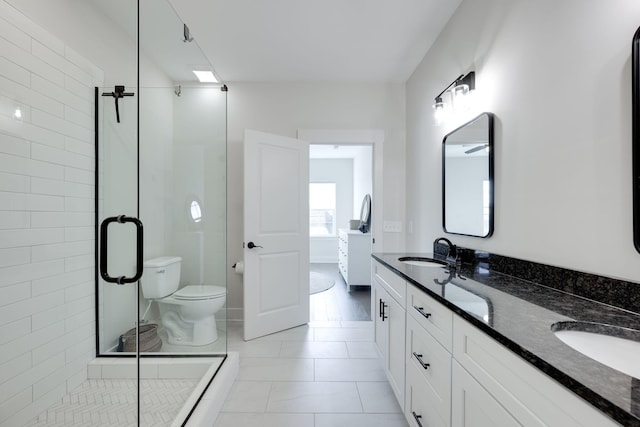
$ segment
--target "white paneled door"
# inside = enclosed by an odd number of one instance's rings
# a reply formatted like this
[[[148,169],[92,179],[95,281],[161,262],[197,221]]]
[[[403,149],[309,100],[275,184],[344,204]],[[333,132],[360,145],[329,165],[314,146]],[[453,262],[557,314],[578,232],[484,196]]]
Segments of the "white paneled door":
[[[248,340],[304,324],[309,321],[309,201],[308,191],[309,173],[309,146],[307,142],[291,138],[254,131],[246,129],[244,143],[244,339]]]

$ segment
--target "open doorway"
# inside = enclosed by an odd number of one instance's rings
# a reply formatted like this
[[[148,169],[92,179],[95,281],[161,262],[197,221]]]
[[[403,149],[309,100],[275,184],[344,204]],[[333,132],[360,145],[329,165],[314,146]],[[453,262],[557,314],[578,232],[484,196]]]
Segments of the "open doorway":
[[[362,205],[365,196],[373,193],[373,154],[374,148],[372,144],[339,144],[311,144],[309,165],[310,225],[310,320],[315,321],[362,321],[371,320],[371,289],[370,276],[372,232],[362,233],[359,229]]]

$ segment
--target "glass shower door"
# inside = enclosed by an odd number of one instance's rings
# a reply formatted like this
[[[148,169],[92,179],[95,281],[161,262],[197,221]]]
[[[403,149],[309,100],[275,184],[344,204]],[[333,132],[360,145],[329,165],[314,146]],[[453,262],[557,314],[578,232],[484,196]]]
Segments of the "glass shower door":
[[[124,425],[139,426],[139,354],[137,350],[138,302],[138,280],[142,272],[143,227],[139,219],[138,150],[137,87],[124,86],[96,88],[96,145],[97,149],[96,178],[96,215],[97,233],[96,248],[98,256],[97,293],[97,324],[99,329],[96,345],[97,355],[121,355],[127,357],[120,359],[99,359],[100,382],[105,389],[113,388],[117,395],[117,399],[104,399],[111,416],[118,413]]]

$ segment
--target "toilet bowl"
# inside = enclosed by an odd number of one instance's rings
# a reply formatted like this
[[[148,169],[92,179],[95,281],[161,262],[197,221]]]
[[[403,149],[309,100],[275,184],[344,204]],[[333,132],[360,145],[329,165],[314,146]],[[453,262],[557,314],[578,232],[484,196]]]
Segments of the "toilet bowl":
[[[181,288],[171,295],[158,300],[161,316],[161,323],[167,331],[169,344],[200,346],[215,342],[218,338],[215,314],[224,306],[226,299],[226,289],[219,286],[203,286],[192,285]]]
[[[201,346],[215,342],[218,338],[215,315],[224,305],[226,301],[226,289],[220,286],[190,285],[178,289],[179,284],[181,257],[161,257],[148,260],[143,265],[143,275],[141,280],[142,292],[144,297],[158,302],[161,316],[161,323],[167,332],[169,344],[180,345]]]

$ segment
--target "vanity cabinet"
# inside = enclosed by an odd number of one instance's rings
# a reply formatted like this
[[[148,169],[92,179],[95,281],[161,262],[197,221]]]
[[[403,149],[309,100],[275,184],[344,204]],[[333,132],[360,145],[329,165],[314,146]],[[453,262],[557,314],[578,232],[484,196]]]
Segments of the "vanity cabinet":
[[[473,426],[478,427],[504,425],[583,427],[612,427],[618,424],[522,359],[459,316],[454,315],[453,354],[455,360],[453,372],[452,397],[452,427]]]
[[[356,230],[338,229],[338,268],[347,286],[347,291],[350,291],[351,286],[358,285],[371,286],[371,234],[368,233],[364,234]]]
[[[423,291],[374,260],[372,269],[373,285],[372,311],[375,315],[375,340],[383,360],[387,377],[411,427],[508,427],[513,426],[612,427],[618,424],[554,380],[549,377]],[[402,359],[397,354],[399,348],[404,348]]]
[[[405,344],[406,316],[405,306],[406,296],[406,281],[393,273],[380,264],[374,261],[372,265],[373,288],[372,293],[372,313],[374,313],[375,343],[381,358],[388,381],[400,405],[404,407],[405,371],[405,358],[404,354]]]

